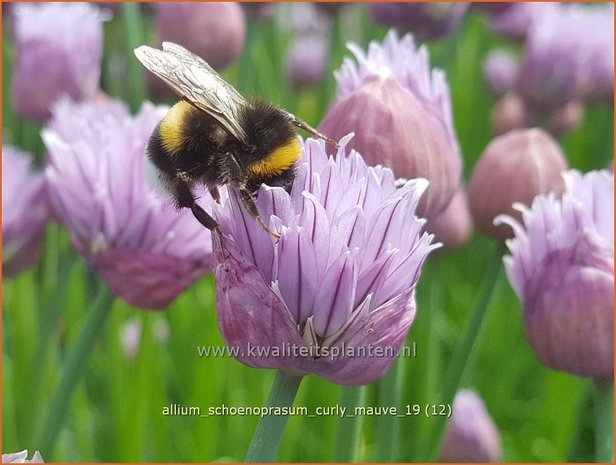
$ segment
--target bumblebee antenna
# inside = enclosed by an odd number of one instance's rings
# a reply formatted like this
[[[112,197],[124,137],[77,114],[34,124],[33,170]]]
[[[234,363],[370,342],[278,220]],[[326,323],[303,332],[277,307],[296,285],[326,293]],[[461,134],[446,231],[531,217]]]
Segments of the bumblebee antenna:
[[[291,124],[304,130],[316,137],[324,140],[328,142],[333,145],[337,149],[341,146],[337,142],[321,133],[317,131],[317,130],[298,118],[294,115],[288,112],[287,113],[290,120]]]

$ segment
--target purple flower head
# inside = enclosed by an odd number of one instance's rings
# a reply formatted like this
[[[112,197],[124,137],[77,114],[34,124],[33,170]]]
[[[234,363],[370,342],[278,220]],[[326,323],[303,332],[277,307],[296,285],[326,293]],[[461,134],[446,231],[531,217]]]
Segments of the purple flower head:
[[[26,118],[37,121],[44,121],[50,116],[52,105],[60,96],[67,95],[76,100],[85,100],[93,97],[98,92],[103,42],[103,21],[108,17],[94,4],[83,3],[25,3],[14,5],[14,31],[16,50],[16,61],[13,79],[13,101],[17,112]]]
[[[550,367],[580,375],[601,378],[613,378],[613,297],[614,275],[614,193],[613,174],[606,171],[593,172],[583,175],[575,171],[568,171],[565,176],[565,193],[560,201],[552,195],[536,196],[531,208],[517,205],[522,214],[524,226],[512,218],[504,215],[496,220],[512,225],[516,237],[506,242],[512,255],[505,258],[506,270],[512,287],[523,303],[526,332],[530,342],[541,360]]]
[[[583,99],[591,102],[612,104],[613,100],[614,76],[614,7],[612,3],[598,5],[592,8],[570,7],[573,11],[578,23],[578,29],[583,36],[580,40],[578,52],[580,61],[578,69],[578,77],[579,81],[578,96]]]
[[[474,223],[478,230],[487,235],[503,241],[513,236],[513,231],[506,225],[495,225],[494,220],[498,215],[507,214],[521,220],[521,215],[513,207],[514,203],[530,204],[537,195],[552,192],[560,195],[564,189],[562,174],[567,168],[566,159],[558,143],[541,128],[512,130],[493,139],[484,150],[475,166],[468,186],[469,202]]]
[[[341,67],[335,74],[338,98],[342,98],[357,90],[371,77],[388,71],[406,88],[427,106],[433,106],[443,122],[452,145],[458,150],[458,145],[453,123],[452,110],[449,89],[444,72],[439,69],[430,69],[428,50],[425,46],[416,47],[413,37],[408,34],[399,39],[395,31],[389,31],[382,45],[372,41],[366,54],[357,44],[349,43],[348,47],[355,57],[357,64],[349,58],[345,58]]]
[[[469,7],[469,3],[455,2],[451,3],[445,2],[425,3],[413,2],[381,2],[368,4],[372,18],[378,23],[396,28],[401,33],[413,33],[418,39],[427,41],[443,38],[453,30],[459,23]]]
[[[220,70],[228,66],[238,58],[243,49],[246,32],[246,23],[245,14],[239,3],[229,2],[162,2],[154,4],[155,9],[157,37],[160,43],[168,41],[182,45],[204,59],[215,69]]]
[[[491,94],[496,97],[501,97],[507,92],[512,90],[515,86],[518,72],[518,63],[514,56],[510,53],[504,50],[499,50],[489,53],[483,63],[483,71]]]
[[[297,36],[314,36],[327,37],[331,28],[332,22],[331,16],[326,9],[320,9],[318,4],[307,2],[291,3],[290,20],[286,15],[280,17],[279,27],[283,30],[287,30],[291,29]]]
[[[578,96],[588,96],[596,100],[611,98],[613,93],[614,50],[613,45],[613,7],[590,7],[574,5],[562,5],[553,8],[536,17],[529,30],[522,61],[517,86],[519,93],[534,110],[547,112],[560,108]]]
[[[414,292],[422,264],[429,252],[438,246],[431,243],[432,236],[420,233],[425,221],[417,218],[415,212],[421,194],[427,186],[426,180],[412,180],[397,189],[391,171],[381,167],[367,167],[359,154],[353,151],[345,155],[349,137],[343,139],[335,159],[326,155],[324,142],[308,139],[304,145],[304,154],[297,167],[297,175],[290,194],[277,187],[261,186],[257,202],[261,214],[270,227],[282,236],[276,243],[242,207],[234,191],[230,192],[224,206],[215,206],[215,212],[223,230],[228,257],[220,261],[216,269],[218,324],[227,346],[239,348],[238,360],[252,367],[285,369],[301,373],[314,373],[338,384],[357,385],[369,383],[383,375],[392,362],[409,329],[415,314]]]
[[[327,69],[328,59],[328,42],[325,37],[313,36],[298,37],[289,48],[286,59],[286,70],[290,80],[294,88],[298,89],[319,83],[323,78]]]
[[[508,92],[501,97],[496,103],[493,108],[490,120],[491,131],[494,136],[501,136],[512,130],[517,129],[527,128],[531,126],[531,122],[532,116],[528,110],[523,100],[516,94],[512,92]]]
[[[42,175],[32,172],[30,155],[8,146],[2,146],[2,242],[3,250],[2,254],[3,272],[5,276],[14,276],[33,264],[38,258],[41,239],[48,216],[48,208],[45,196],[45,184]]]
[[[441,448],[440,462],[499,462],[502,458],[501,442],[499,433],[482,400],[475,392],[463,389],[456,394],[453,405],[453,411],[446,430],[443,444]]]
[[[585,110],[583,104],[577,100],[572,100],[563,107],[553,112],[549,117],[548,126],[550,133],[551,133],[557,136],[562,136],[577,129],[580,125],[583,119]]]
[[[178,294],[209,269],[211,256],[211,241],[209,233],[187,212],[175,210],[168,200],[157,195],[147,176],[145,154],[146,141],[167,110],[145,103],[136,117],[131,116],[125,106],[116,102],[80,104],[64,100],[55,105],[53,117],[42,135],[49,153],[46,175],[50,200],[55,214],[70,232],[73,245],[96,269],[114,293],[136,307],[158,309],[166,307]]]
[[[396,176],[411,179],[422,177],[430,181],[430,186],[422,199],[419,212],[423,216],[431,217],[443,210],[451,199],[459,184],[462,164],[459,147],[454,130],[449,89],[443,71],[430,68],[427,48],[423,46],[416,48],[413,37],[409,34],[399,39],[394,31],[389,31],[382,45],[372,41],[366,53],[353,43],[347,46],[355,56],[357,63],[346,57],[342,66],[335,74],[338,98],[318,128],[328,136],[338,139],[351,132],[356,134],[349,146],[360,152],[369,165],[382,164],[392,169]]]
[[[529,30],[537,17],[546,14],[551,14],[557,7],[553,2],[513,2],[510,6],[499,11],[495,11],[491,12],[489,19],[490,28],[496,33],[508,39],[521,41],[525,39]]]
[[[291,16],[292,31],[294,35],[294,40],[287,50],[286,55],[286,72],[294,88],[298,89],[319,83],[323,79],[328,65],[331,21],[330,16],[323,10],[310,3],[297,3],[292,5]],[[281,29],[289,29],[289,22],[281,20]]]

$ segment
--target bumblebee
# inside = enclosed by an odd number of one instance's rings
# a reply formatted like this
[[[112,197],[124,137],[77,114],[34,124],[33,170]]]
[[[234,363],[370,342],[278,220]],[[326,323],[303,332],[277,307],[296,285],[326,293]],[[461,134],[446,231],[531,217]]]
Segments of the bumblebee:
[[[164,42],[161,50],[145,46],[135,49],[135,55],[146,68],[165,82],[181,99],[169,111],[153,132],[149,140],[147,150],[148,157],[159,170],[162,181],[179,208],[190,208],[196,218],[203,226],[220,234],[218,223],[195,202],[194,188],[200,184],[206,184],[215,200],[219,199],[217,186],[230,185],[238,189],[242,203],[248,211],[271,236],[279,238],[265,223],[259,213],[253,196],[262,183],[290,190],[295,175],[294,166],[301,154],[301,147],[294,130],[296,126],[337,146],[335,142],[317,131],[290,113],[266,101],[245,99],[228,83],[221,78],[204,60],[177,44]]]

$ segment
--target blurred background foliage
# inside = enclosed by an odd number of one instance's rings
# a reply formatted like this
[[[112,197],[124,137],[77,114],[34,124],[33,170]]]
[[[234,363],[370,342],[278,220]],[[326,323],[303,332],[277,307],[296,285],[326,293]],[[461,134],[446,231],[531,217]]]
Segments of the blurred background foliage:
[[[263,406],[275,373],[249,368],[230,358],[199,358],[198,345],[223,345],[216,325],[214,279],[208,274],[186,291],[164,312],[140,312],[118,299],[88,362],[86,377],[75,392],[53,457],[53,461],[173,462],[242,461],[258,417],[169,417],[161,415],[162,407],[172,404],[187,406]],[[501,273],[474,357],[464,371],[462,386],[472,388],[481,395],[502,436],[504,461],[527,462],[593,461],[592,390],[590,381],[544,368],[525,341],[520,303]],[[57,382],[64,356],[72,346],[97,287],[97,278],[71,247],[67,233],[57,224],[48,224],[39,265],[3,283],[3,389],[2,436],[4,452],[38,448],[33,442]],[[468,322],[492,250],[497,246],[493,240],[475,233],[470,242],[458,250],[437,254],[428,259],[418,286],[416,318],[406,342],[417,346],[417,357],[397,360],[404,374],[403,404],[433,403],[453,348]],[[365,49],[370,40],[382,40],[388,28],[373,23],[364,4],[349,5],[333,17],[327,73],[322,83],[300,91],[294,90],[285,73],[284,56],[292,34],[289,24],[290,5],[279,4],[272,19],[259,19],[253,10],[247,9],[247,36],[241,57],[221,74],[243,94],[263,96],[317,126],[335,94],[334,71],[348,53],[344,43],[352,40]],[[480,65],[488,52],[498,46],[519,53],[520,47],[490,33],[483,14],[473,10],[448,37],[428,44],[432,65],[445,69],[451,90],[455,124],[464,159],[465,180],[491,137],[489,118],[494,103],[489,95]],[[138,87],[146,75],[131,53],[135,40],[154,43],[152,10],[146,5],[121,5],[106,24],[101,88],[113,97],[128,102],[135,111],[140,104]],[[586,171],[605,167],[613,157],[613,111],[610,107],[587,107],[582,126],[559,141],[571,167]],[[278,460],[320,462],[334,459],[336,417],[290,417]],[[3,141],[33,153],[41,166],[45,154],[39,125],[19,118],[11,104],[10,81],[15,55],[9,28],[3,27]],[[404,461],[426,461],[435,445],[426,443],[433,420],[421,416],[402,419],[398,457]],[[295,406],[333,406],[339,402],[340,387],[310,375],[302,384]],[[358,456],[361,461],[382,461],[379,434],[381,417],[365,418]],[[136,319],[141,326],[138,351],[132,358],[122,348],[121,335],[127,321]],[[366,405],[383,403],[382,382],[368,387]],[[159,338],[153,330],[163,321],[168,324],[168,338]]]

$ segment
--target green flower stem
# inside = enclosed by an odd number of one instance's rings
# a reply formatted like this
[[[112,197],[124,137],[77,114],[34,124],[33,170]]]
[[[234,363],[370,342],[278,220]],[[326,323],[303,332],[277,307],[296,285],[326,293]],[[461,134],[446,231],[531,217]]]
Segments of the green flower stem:
[[[502,257],[504,250],[504,244],[499,243],[490,260],[473,314],[463,337],[455,348],[443,379],[442,391],[439,399],[439,403],[452,405],[454,397],[458,389],[466,368],[477,344],[482,326],[488,311],[493,293],[503,268]],[[443,416],[432,416],[433,426],[430,444],[433,449],[430,457],[431,461],[436,462],[447,417]]]
[[[275,461],[285,427],[288,419],[288,415],[265,415],[260,420],[258,424],[245,459],[245,463],[266,462],[273,462]],[[278,371],[266,403],[266,407],[292,407],[301,381],[303,376],[280,371]]]
[[[426,313],[429,328],[427,338],[428,338],[427,351],[428,364],[425,382],[425,398],[429,398],[438,388],[442,371],[442,354],[441,339],[436,328],[442,321],[443,298],[444,292],[442,268],[446,266],[443,262],[444,257],[438,256],[432,261],[429,300],[429,307]]]
[[[399,455],[400,443],[400,428],[402,419],[396,416],[386,415],[381,415],[377,419],[376,443],[377,443],[375,460],[381,462],[396,462]],[[403,381],[405,371],[401,365],[405,359],[396,359],[387,373],[379,382],[378,387],[378,402],[379,406],[387,408],[395,407],[401,410],[402,400]]]
[[[37,412],[43,407],[45,387],[45,382],[51,371],[50,355],[51,349],[51,343],[57,335],[57,325],[64,309],[65,298],[69,288],[68,283],[72,268],[75,264],[75,255],[71,253],[60,257],[59,263],[55,263],[54,257],[50,261],[54,262],[46,271],[46,276],[55,276],[53,289],[49,285],[49,290],[42,293],[42,299],[44,303],[40,312],[40,328],[38,336],[36,362],[32,379],[34,394],[31,404]],[[54,245],[45,249],[48,254],[51,248],[53,253],[58,251],[52,249],[58,242],[53,240],[46,243]]]
[[[363,425],[363,416],[356,416],[358,417],[348,418],[342,417],[338,418],[336,428],[336,437],[334,455],[334,462],[342,463],[343,462],[355,462],[359,461],[359,445],[361,433]],[[367,389],[365,385],[360,387],[341,387],[340,403],[340,407],[345,407],[347,412],[355,412],[355,407],[365,405],[366,395]]]
[[[595,383],[595,396],[596,444],[596,462],[601,463],[612,463],[614,460],[614,385],[612,381],[601,381],[597,380]]]
[[[130,92],[128,96],[132,111],[136,111],[147,96],[144,69],[134,54],[134,49],[145,44],[145,37],[143,19],[141,15],[139,3],[133,2],[127,2],[122,4],[122,14],[124,25],[127,67]]]
[[[111,309],[114,297],[105,286],[101,284],[96,297],[86,314],[84,325],[71,352],[67,357],[61,376],[59,384],[51,400],[49,411],[43,423],[42,431],[36,444],[42,455],[48,459],[52,457],[55,442],[59,433],[62,429],[71,396],[75,388],[85,373],[87,365],[87,360],[96,340]]]
[[[428,267],[424,273],[428,273],[429,285],[429,295],[424,307],[428,311],[422,312],[423,324],[417,331],[425,331],[427,340],[427,349],[422,350],[422,354],[425,358],[423,373],[423,386],[421,399],[432,399],[440,384],[443,370],[443,349],[438,328],[442,323],[444,287],[442,270],[448,265],[442,261],[447,257],[436,256],[428,263]],[[417,437],[414,443],[414,456],[419,458],[427,456],[432,449],[432,445],[429,441],[431,432],[429,428],[419,428]],[[429,423],[432,419],[426,419]]]

